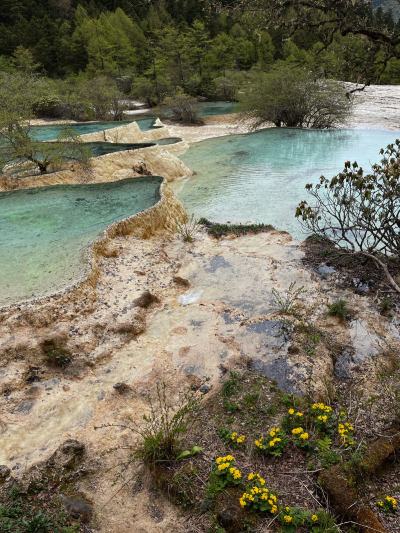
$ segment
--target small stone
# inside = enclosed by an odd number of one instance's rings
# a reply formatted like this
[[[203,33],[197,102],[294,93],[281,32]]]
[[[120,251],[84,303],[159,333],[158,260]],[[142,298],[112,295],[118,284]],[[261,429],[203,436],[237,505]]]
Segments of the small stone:
[[[64,385],[63,388],[64,391],[66,392],[70,390],[70,386],[68,385]]]
[[[210,391],[210,387],[206,385],[204,385],[199,389],[201,393],[205,394],[209,392]]]
[[[10,470],[6,465],[0,465],[0,483],[5,481],[9,476],[11,471]]]

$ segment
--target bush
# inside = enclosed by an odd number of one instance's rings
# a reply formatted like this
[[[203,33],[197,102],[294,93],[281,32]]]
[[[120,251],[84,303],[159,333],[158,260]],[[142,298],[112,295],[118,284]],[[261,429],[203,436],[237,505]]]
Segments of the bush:
[[[298,206],[295,215],[307,231],[324,235],[344,254],[361,255],[373,260],[378,268],[382,269],[391,286],[400,294],[400,288],[389,272],[389,259],[400,255],[400,234],[398,230],[398,214],[400,207],[400,139],[380,151],[383,156],[381,163],[372,165],[372,173],[365,175],[364,170],[356,163],[345,162],[343,171],[331,179],[322,176],[317,185],[307,184],[306,189],[312,197],[314,207],[309,206],[305,200]]]
[[[328,314],[331,315],[335,315],[341,317],[348,315],[347,302],[343,300],[339,300],[339,301],[329,306]]]
[[[243,113],[243,119],[252,119],[254,130],[272,121],[276,126],[299,127],[321,129],[337,127],[345,123],[351,111],[352,103],[346,96],[346,92],[340,83],[333,80],[318,79],[311,73],[301,68],[279,62],[269,73],[258,72],[250,88],[239,97]]]
[[[165,98],[163,106],[164,114],[168,116],[172,116],[172,119],[181,122],[197,124],[204,123],[200,115],[200,107],[197,99],[190,96],[181,91],[174,96]]]

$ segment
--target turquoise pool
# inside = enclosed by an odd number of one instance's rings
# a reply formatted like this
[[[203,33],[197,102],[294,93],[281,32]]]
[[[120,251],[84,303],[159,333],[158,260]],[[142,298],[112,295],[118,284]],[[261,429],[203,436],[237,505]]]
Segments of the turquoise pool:
[[[294,239],[303,240],[307,235],[302,232],[301,227],[294,215],[298,203],[308,197],[305,185],[310,182],[316,183],[321,174],[330,177],[341,171],[345,161],[356,161],[365,168],[380,160],[379,150],[400,137],[400,132],[377,130],[342,130],[324,131],[283,128],[269,128],[255,133],[216,138],[203,141],[191,146],[189,150],[177,156],[197,174],[182,181],[171,183],[172,188],[189,212],[216,222],[239,221],[253,221],[271,224],[278,229],[290,232]]]
[[[48,295],[58,291],[73,283],[84,274],[87,267],[87,248],[101,233],[110,224],[151,207],[160,199],[160,186],[164,178],[154,176],[143,178],[132,178],[110,183],[81,185],[63,185],[20,190],[0,193],[0,270],[3,281],[0,285],[0,307],[40,296]]]
[[[79,123],[70,124],[69,126],[79,135],[94,133],[105,130],[111,129],[125,125],[130,124],[133,120],[117,122],[101,122]],[[31,133],[35,138],[36,140],[47,141],[57,139],[62,127],[61,125],[48,125],[44,126],[35,126],[31,127]],[[136,120],[142,132],[152,130],[158,127],[153,126],[154,118],[139,118]]]

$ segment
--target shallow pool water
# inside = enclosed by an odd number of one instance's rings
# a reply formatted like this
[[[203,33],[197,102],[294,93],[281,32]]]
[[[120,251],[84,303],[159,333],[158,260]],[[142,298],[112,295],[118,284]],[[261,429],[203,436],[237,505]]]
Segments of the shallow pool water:
[[[400,132],[377,130],[342,130],[324,131],[283,128],[269,128],[255,133],[210,139],[195,144],[178,157],[196,173],[193,177],[170,184],[175,193],[185,206],[188,212],[217,222],[238,221],[253,221],[271,224],[278,229],[290,232],[294,239],[302,240],[306,236],[294,215],[299,202],[309,197],[305,187],[307,183],[316,183],[320,176],[332,177],[343,169],[345,161],[356,161],[365,168],[380,160],[379,150],[396,140]]]
[[[79,185],[62,185],[20,190],[0,193],[0,270],[3,281],[0,285],[0,306],[54,293],[73,283],[85,272],[87,265],[86,251],[89,243],[93,242],[108,225],[144,210],[155,204],[160,199],[160,187],[163,177],[152,176],[143,178],[132,178],[110,183]]]
[[[70,124],[69,126],[76,134],[81,135],[102,131],[130,124],[132,120],[127,121],[115,122],[101,122],[79,123]],[[36,140],[47,141],[57,139],[60,132],[63,126],[58,124],[58,125],[35,126],[31,127],[31,133]],[[144,118],[136,120],[142,132],[143,132],[158,128],[153,126],[154,118]]]

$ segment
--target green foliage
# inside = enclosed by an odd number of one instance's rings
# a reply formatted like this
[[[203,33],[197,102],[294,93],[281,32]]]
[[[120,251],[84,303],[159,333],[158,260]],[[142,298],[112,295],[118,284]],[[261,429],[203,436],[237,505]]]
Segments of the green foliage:
[[[166,386],[164,381],[161,385],[157,384],[157,390],[155,402],[148,394],[150,414],[143,416],[144,423],[134,423],[134,427],[120,426],[140,436],[140,442],[136,445],[127,445],[125,448],[131,451],[131,455],[127,462],[121,465],[126,465],[133,461],[140,459],[150,464],[160,461],[176,460],[180,452],[184,435],[195,423],[202,409],[201,394],[189,388],[181,397],[175,410],[167,399]],[[120,447],[107,450],[102,456],[113,453]],[[94,428],[115,427],[115,425],[107,424]],[[122,475],[119,471],[116,476],[116,481]],[[208,380],[204,380],[201,386]]]
[[[230,379],[225,382],[221,390],[221,395],[226,397],[227,396],[232,396],[236,391],[239,385],[239,376],[236,372],[232,371],[230,371]]]
[[[177,456],[177,459],[180,459],[190,455],[193,456],[200,451],[204,449],[200,446],[194,446],[191,451],[187,450],[186,450],[181,453]]]
[[[281,456],[284,452],[286,448],[287,442],[287,437],[286,433],[279,428],[273,427],[267,437],[262,436],[254,442],[258,450],[266,455],[272,455],[276,457]]]
[[[392,277],[388,268],[389,258],[398,255],[400,245],[398,234],[395,228],[394,215],[400,204],[400,189],[398,177],[400,170],[400,139],[379,151],[382,156],[380,164],[372,164],[372,173],[367,173],[355,162],[345,162],[343,171],[331,179],[321,176],[317,185],[307,184],[305,188],[312,198],[313,208],[304,199],[296,209],[295,215],[306,230],[327,236],[342,254],[365,256],[381,268],[390,284],[399,293],[400,288]]]
[[[383,497],[376,500],[377,505],[387,516],[391,516],[397,509],[397,502],[395,498],[388,496],[383,496]]]
[[[216,458],[216,462],[213,462],[211,468],[210,481],[210,485],[215,484],[220,490],[227,486],[233,486],[242,484],[242,477],[240,471],[234,466],[235,458],[230,455],[226,455],[228,456]],[[218,489],[211,489],[213,490],[218,492]]]
[[[258,73],[250,90],[243,91],[239,98],[244,120],[251,120],[255,129],[272,122],[277,126],[300,127],[323,129],[337,127],[345,123],[350,114],[352,103],[341,84],[332,80],[318,80],[314,73],[286,61],[285,63],[278,63],[267,73],[262,72]]]
[[[178,91],[174,96],[168,97],[164,100],[162,109],[165,116],[170,117],[174,120],[181,122],[194,124],[198,124],[204,122],[200,116],[200,108],[197,99],[186,94],[182,91]]]
[[[55,348],[51,350],[47,353],[48,357],[55,360],[55,361],[61,365],[63,365],[67,364],[70,360],[70,354],[66,351],[64,347],[60,346],[56,346]]]
[[[184,242],[188,242],[192,243],[194,235],[195,235],[199,228],[199,223],[198,219],[196,219],[194,213],[189,217],[186,213],[180,220],[175,218],[176,227],[175,231],[183,237]]]
[[[272,293],[274,297],[271,307],[274,311],[278,311],[282,314],[289,314],[293,313],[296,309],[296,300],[300,298],[301,294],[308,292],[304,289],[304,285],[298,288],[295,287],[297,282],[291,282],[289,288],[286,292],[286,294],[281,294],[274,288],[272,289]]]
[[[303,526],[307,519],[310,513],[309,511],[301,511],[296,507],[289,508],[291,507],[285,506],[279,516],[279,518],[282,528],[283,533],[295,533],[298,527]]]
[[[230,430],[226,428],[219,428],[218,433],[225,443],[226,444],[231,444],[236,448],[242,448],[245,437],[244,435],[240,435],[236,432]]]
[[[381,310],[386,310],[390,308],[392,306],[392,302],[389,299],[385,298],[383,298],[379,305],[383,309]]]
[[[51,526],[51,522],[48,517],[40,511],[30,520],[24,519],[22,522],[27,532],[38,533],[44,533],[48,531]]]
[[[199,219],[199,224],[204,225],[208,233],[219,238],[219,237],[232,233],[236,235],[244,235],[248,233],[257,233],[270,231],[274,229],[274,227],[270,225],[260,224],[245,225],[223,224],[211,222],[204,218]]]
[[[341,461],[341,455],[333,450],[329,450],[331,451],[327,451],[321,455],[321,466],[324,468],[329,468],[329,467],[338,463]],[[319,440],[318,443],[320,442]]]
[[[328,315],[333,315],[341,317],[348,315],[347,302],[343,300],[339,300],[339,301],[333,304],[329,305]]]
[[[277,497],[275,491],[268,489],[265,485],[265,480],[258,474],[253,474],[251,473],[248,478],[251,483],[246,486],[246,491],[240,499],[239,501],[242,508],[257,513],[265,513],[267,512],[273,515],[278,512]]]

